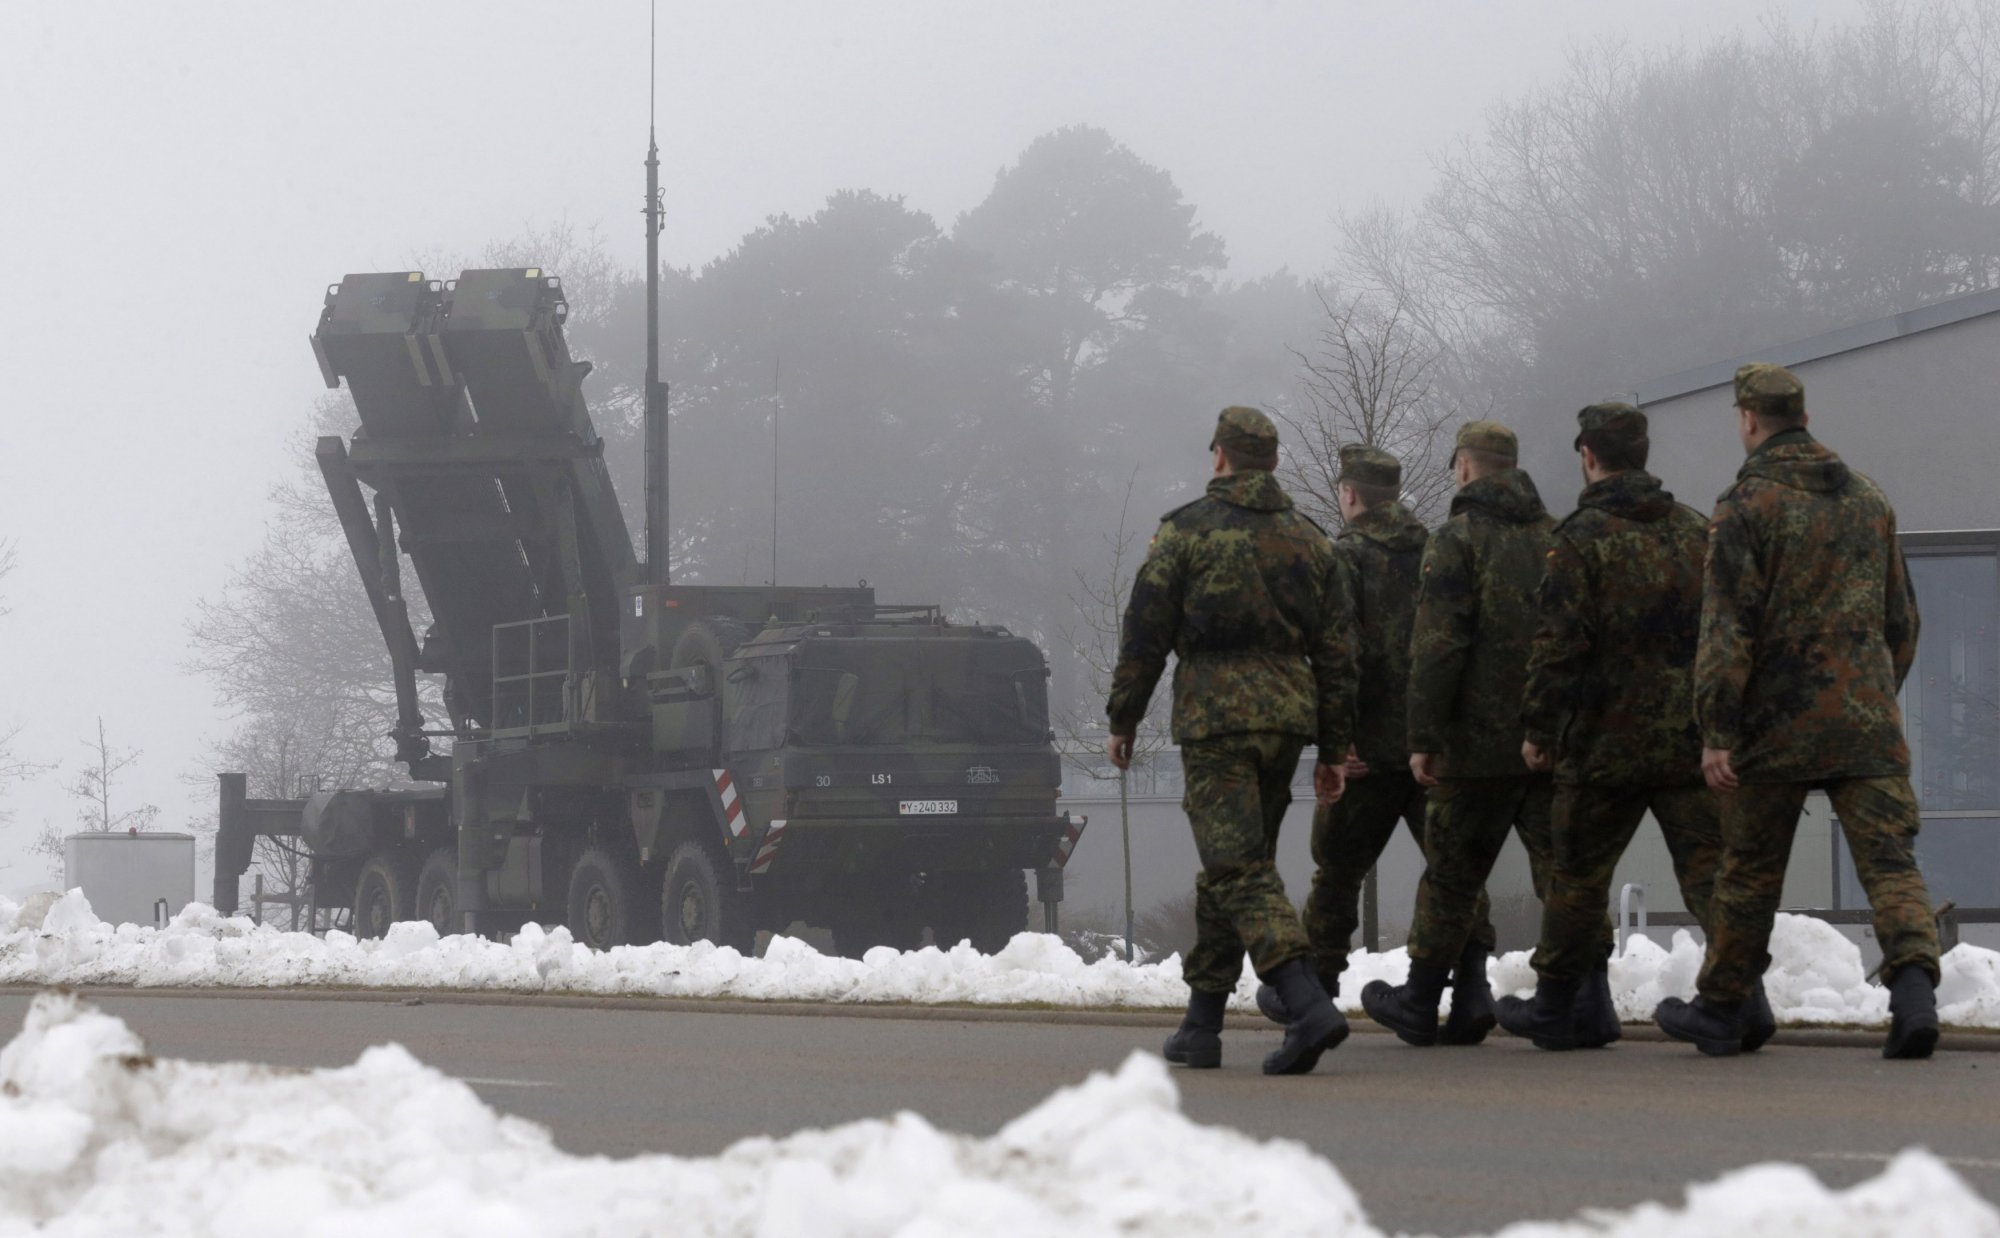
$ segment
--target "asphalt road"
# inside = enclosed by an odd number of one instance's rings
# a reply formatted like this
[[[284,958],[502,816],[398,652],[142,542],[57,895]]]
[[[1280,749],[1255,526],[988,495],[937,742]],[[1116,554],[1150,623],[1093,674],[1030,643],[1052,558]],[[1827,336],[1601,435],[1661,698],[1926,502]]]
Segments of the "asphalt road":
[[[1178,1073],[1186,1111],[1200,1121],[1306,1142],[1340,1167],[1379,1226],[1448,1235],[1650,1200],[1679,1201],[1682,1185],[1765,1159],[1796,1160],[1837,1186],[1874,1174],[1890,1154],[1914,1143],[1940,1153],[1986,1198],[2000,1201],[2000,1052],[1941,1052],[1929,1063],[1886,1063],[1868,1048],[1773,1047],[1754,1057],[1710,1061],[1679,1045],[1628,1041],[1604,1052],[1549,1055],[1501,1036],[1480,1049],[1409,1049],[1383,1033],[1356,1034],[1307,1079],[1264,1079],[1255,1066],[1275,1032],[1241,1019],[1226,1037],[1224,1070]],[[735,1140],[914,1109],[944,1128],[984,1135],[1087,1070],[1116,1067],[1134,1047],[1156,1049],[1163,1029],[1149,1026],[520,1004],[402,1003],[394,997],[339,1000],[100,994],[92,999],[130,1023],[161,1056],[305,1066],[344,1065],[370,1044],[396,1040],[427,1062],[468,1080],[491,1105],[548,1125],[561,1146],[576,1153],[714,1153]],[[29,995],[0,992],[0,1028],[17,1027]]]

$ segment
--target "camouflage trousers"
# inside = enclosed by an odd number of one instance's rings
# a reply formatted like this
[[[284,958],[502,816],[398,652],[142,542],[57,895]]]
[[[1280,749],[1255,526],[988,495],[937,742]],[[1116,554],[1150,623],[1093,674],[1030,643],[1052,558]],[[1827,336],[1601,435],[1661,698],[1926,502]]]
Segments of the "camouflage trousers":
[[[1517,832],[1529,856],[1533,887],[1538,900],[1546,897],[1552,858],[1552,780],[1547,774],[1518,777],[1447,780],[1429,790],[1425,826],[1426,870],[1419,884],[1409,946],[1411,958],[1450,968],[1474,937],[1487,881],[1510,830]]]
[[[1307,938],[1274,864],[1281,823],[1292,798],[1291,785],[1305,741],[1277,733],[1251,733],[1186,742],[1181,746],[1185,780],[1184,804],[1203,866],[1196,882],[1197,939],[1183,967],[1190,988],[1210,993],[1234,990],[1246,951],[1258,976],[1266,976],[1284,963],[1308,954]]]
[[[1733,1004],[1743,1000],[1770,965],[1768,947],[1799,816],[1810,788],[1806,783],[1746,784],[1721,795],[1723,853],[1713,896],[1706,957],[1697,988],[1712,1003]],[[1873,930],[1883,954],[1882,974],[1889,978],[1906,965],[1918,965],[1936,981],[1939,975],[1939,945],[1927,888],[1912,851],[1919,826],[1919,808],[1906,775],[1834,781],[1825,785],[1873,913]]]
[[[1685,904],[1705,930],[1721,852],[1720,808],[1716,795],[1704,785],[1681,787],[1622,787],[1564,784],[1556,788],[1553,812],[1554,865],[1544,902],[1540,941],[1532,961],[1537,974],[1548,979],[1580,979],[1607,955],[1612,945],[1606,918],[1614,872],[1649,808],[1660,824]]]
[[[1427,799],[1424,790],[1406,770],[1375,771],[1348,782],[1344,796],[1332,806],[1317,809],[1313,822],[1311,842],[1316,869],[1303,917],[1315,968],[1330,993],[1337,990],[1338,977],[1344,972],[1359,919],[1359,895],[1368,873],[1374,867],[1391,840],[1399,820],[1404,822],[1422,852]],[[1490,952],[1495,942],[1486,893],[1480,890],[1472,939]]]

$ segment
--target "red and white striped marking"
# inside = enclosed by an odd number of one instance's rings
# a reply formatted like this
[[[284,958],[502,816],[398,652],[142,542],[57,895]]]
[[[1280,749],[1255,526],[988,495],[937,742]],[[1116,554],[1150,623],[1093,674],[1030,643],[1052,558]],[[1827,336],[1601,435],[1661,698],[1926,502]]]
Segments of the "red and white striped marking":
[[[720,801],[725,826],[732,840],[740,841],[746,836],[748,824],[730,773],[727,769],[714,769],[712,773]]]
[[[749,871],[754,875],[763,873],[769,868],[782,841],[786,823],[784,819],[773,819],[764,835]]]
[[[1055,867],[1064,867],[1073,852],[1088,821],[1087,817],[1067,817],[1068,823],[1063,834],[1057,845],[1054,860]]]

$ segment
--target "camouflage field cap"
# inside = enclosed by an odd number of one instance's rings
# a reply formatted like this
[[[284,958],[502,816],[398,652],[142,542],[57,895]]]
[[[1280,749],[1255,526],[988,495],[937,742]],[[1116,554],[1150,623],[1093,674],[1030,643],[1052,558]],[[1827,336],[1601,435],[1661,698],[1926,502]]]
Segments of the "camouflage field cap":
[[[1512,461],[1518,459],[1518,440],[1513,431],[1498,422],[1487,420],[1474,420],[1460,427],[1457,433],[1453,457],[1454,463],[1458,450],[1468,449],[1483,451]]]
[[[1222,410],[1218,418],[1210,446],[1221,446],[1253,455],[1274,455],[1278,448],[1278,433],[1272,421],[1262,412],[1254,408],[1243,406],[1231,406]]]
[[[1738,404],[1748,401],[1760,402],[1803,398],[1803,387],[1797,376],[1784,367],[1768,363],[1751,363],[1739,367],[1734,376],[1734,391]]]
[[[1632,405],[1621,402],[1605,402],[1586,406],[1577,413],[1579,433],[1573,444],[1573,450],[1581,450],[1583,434],[1597,432],[1617,441],[1630,442],[1646,438],[1648,431],[1648,421],[1644,413]]]
[[[1336,481],[1382,487],[1400,487],[1401,467],[1397,458],[1389,453],[1371,445],[1350,443],[1342,446],[1339,451],[1339,473]]]

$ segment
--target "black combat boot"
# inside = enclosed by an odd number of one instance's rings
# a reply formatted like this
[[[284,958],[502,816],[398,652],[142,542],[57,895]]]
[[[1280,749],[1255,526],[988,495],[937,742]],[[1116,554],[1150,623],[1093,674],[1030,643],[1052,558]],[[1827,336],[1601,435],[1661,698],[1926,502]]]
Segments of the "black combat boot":
[[[1907,964],[1897,970],[1889,984],[1892,1025],[1882,1056],[1891,1059],[1924,1059],[1931,1057],[1940,1036],[1940,1025],[1936,1009],[1935,986],[1928,972],[1916,965]]]
[[[1742,1004],[1722,1005],[1709,1002],[1706,998],[1698,997],[1692,1003],[1678,998],[1667,998],[1656,1007],[1655,1020],[1659,1027],[1674,1039],[1692,1043],[1706,1056],[1732,1056],[1741,1053],[1743,1038]]]
[[[1392,1030],[1407,1043],[1418,1046],[1429,1046],[1436,1043],[1438,1036],[1438,1004],[1449,974],[1445,967],[1412,959],[1407,984],[1395,987],[1378,980],[1367,985],[1362,992],[1362,1004],[1371,1018]]]
[[[1229,994],[1207,992],[1191,988],[1186,1012],[1182,1024],[1164,1043],[1163,1056],[1168,1062],[1199,1069],[1220,1067],[1221,1047],[1220,1035]]]
[[[1487,953],[1469,942],[1459,960],[1452,982],[1452,999],[1447,1017],[1437,1036],[1440,1045],[1467,1046],[1480,1044],[1496,1024],[1493,999],[1487,974]]]
[[[1316,976],[1303,959],[1293,959],[1275,969],[1267,978],[1283,1008],[1293,1014],[1280,1047],[1265,1057],[1262,1071],[1268,1075],[1307,1074],[1315,1067],[1322,1053],[1335,1047],[1347,1037],[1349,1030],[1347,1020],[1331,1002]]]
[[[1575,1009],[1577,1044],[1584,1048],[1603,1048],[1622,1038],[1622,1025],[1608,984],[1608,960],[1600,960],[1582,983]]]
[[[1763,1047],[1775,1034],[1777,1027],[1765,988],[1764,978],[1760,976],[1755,982],[1743,1008],[1744,1035],[1742,1045],[1744,1052],[1755,1052]]]
[[[1283,1026],[1290,1024],[1290,1018],[1275,988],[1270,983],[1261,983],[1256,991],[1255,1002],[1258,1009],[1269,1021]]]
[[[1583,980],[1540,977],[1532,1000],[1509,996],[1500,998],[1497,1004],[1498,1024],[1511,1034],[1529,1039],[1539,1048],[1555,1051],[1571,1050],[1578,1047],[1578,996]]]
[[[1259,984],[1255,997],[1256,1004],[1259,1010],[1268,1020],[1281,1026],[1289,1025],[1291,1019],[1276,988],[1269,983]],[[1336,999],[1340,991],[1338,973],[1330,977],[1323,971],[1318,973],[1321,984],[1329,999]]]

